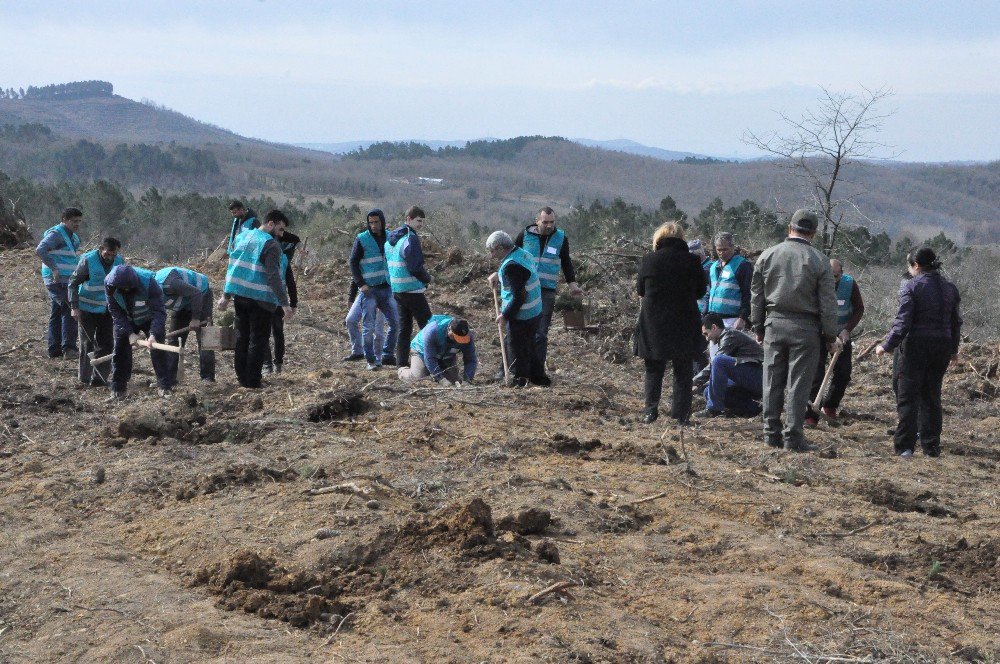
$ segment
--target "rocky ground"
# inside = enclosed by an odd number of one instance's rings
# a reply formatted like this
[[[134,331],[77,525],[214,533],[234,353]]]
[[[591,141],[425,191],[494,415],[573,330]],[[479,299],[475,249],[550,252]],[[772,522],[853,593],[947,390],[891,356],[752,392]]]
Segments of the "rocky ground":
[[[219,383],[206,386],[190,377],[169,401],[155,397],[148,360],[139,356],[131,398],[123,407],[104,404],[105,391],[78,386],[73,362],[46,359],[42,333],[48,308],[31,251],[0,251],[0,321],[0,661],[9,662],[442,662],[997,661],[1000,657],[1000,495],[995,343],[968,346],[965,364],[947,376],[944,453],[939,459],[893,457],[886,429],[895,424],[888,363],[860,362],[840,420],[808,433],[820,453],[790,454],[763,447],[757,420],[718,419],[684,430],[639,424],[641,377],[637,362],[623,362],[621,314],[591,336],[556,328],[551,339],[554,388],[510,390],[485,382],[463,391],[401,385],[390,370],[374,373],[338,361],[345,352],[343,270],[317,265],[304,277],[301,316],[287,327],[290,348],[285,375],[271,377],[264,392],[236,389],[229,352],[220,357]],[[467,315],[480,334],[484,376],[494,372],[498,355],[483,262],[440,254],[441,284],[430,295],[434,310]]]

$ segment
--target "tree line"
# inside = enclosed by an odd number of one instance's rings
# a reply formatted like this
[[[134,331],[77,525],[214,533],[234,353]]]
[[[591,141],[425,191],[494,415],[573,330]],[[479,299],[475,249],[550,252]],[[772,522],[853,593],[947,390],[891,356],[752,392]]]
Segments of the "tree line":
[[[92,97],[109,97],[113,95],[113,84],[107,81],[91,80],[41,86],[30,86],[26,89],[22,88],[4,88],[0,85],[0,99],[38,99],[42,100],[59,99],[76,99]]]
[[[560,142],[568,142],[566,138],[535,135],[533,136],[521,136],[509,139],[468,141],[463,147],[445,146],[436,150],[424,144],[416,142],[379,142],[365,148],[360,148],[345,154],[345,158],[362,161],[367,160],[407,160],[433,156],[448,157],[475,157],[506,162],[516,157],[527,145],[540,140]]]

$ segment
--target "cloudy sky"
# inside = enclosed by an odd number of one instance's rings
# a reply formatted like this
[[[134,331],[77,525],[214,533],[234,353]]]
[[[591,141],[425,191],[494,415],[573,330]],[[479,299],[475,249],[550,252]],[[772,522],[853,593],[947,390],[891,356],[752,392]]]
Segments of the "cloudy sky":
[[[906,161],[1000,159],[1000,1],[809,1],[575,2],[552,1],[463,2],[321,2],[286,0],[74,2],[0,0],[0,86],[13,87],[92,79],[111,80],[119,94],[135,99],[150,99],[191,116],[254,137],[286,142],[334,142],[358,139],[463,139],[538,134],[601,139],[627,138],[658,147],[725,156],[751,156],[754,152],[739,140],[744,131],[776,128],[776,111],[797,115],[812,106],[821,86],[846,92],[887,87],[894,93],[884,110],[893,111],[880,138]]]

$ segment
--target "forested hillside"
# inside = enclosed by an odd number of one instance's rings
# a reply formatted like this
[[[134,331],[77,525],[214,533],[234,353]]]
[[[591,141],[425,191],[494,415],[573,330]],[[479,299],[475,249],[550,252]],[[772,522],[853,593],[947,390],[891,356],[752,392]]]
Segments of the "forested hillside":
[[[434,148],[415,143],[379,143],[343,156],[248,139],[150,103],[140,103],[114,95],[110,83],[93,81],[16,91],[8,87],[0,97],[0,169],[14,181],[25,178],[38,185],[70,183],[81,185],[99,180],[121,183],[137,198],[150,185],[169,195],[190,192],[218,197],[268,195],[283,204],[285,199],[299,200],[300,207],[330,198],[383,207],[392,217],[416,201],[467,227],[514,229],[529,220],[540,205],[550,204],[563,214],[596,201],[609,206],[617,199],[652,212],[666,196],[694,217],[718,199],[724,209],[748,202],[779,215],[812,202],[812,192],[793,172],[774,162],[730,162],[693,158],[673,162],[584,146],[559,137],[528,136]],[[1000,240],[1000,162],[974,165],[916,164],[860,162],[846,169],[840,195],[854,199],[858,209],[846,208],[846,224],[869,226],[873,235],[929,237],[942,231],[964,243],[988,243]],[[28,213],[28,224],[37,231],[50,222]],[[193,219],[182,223],[214,223],[217,219]]]

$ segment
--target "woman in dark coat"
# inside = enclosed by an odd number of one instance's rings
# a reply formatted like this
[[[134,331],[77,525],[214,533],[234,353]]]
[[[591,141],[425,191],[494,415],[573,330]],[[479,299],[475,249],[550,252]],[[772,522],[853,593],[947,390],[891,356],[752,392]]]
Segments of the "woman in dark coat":
[[[962,323],[959,311],[960,296],[956,287],[939,274],[940,263],[932,249],[924,247],[910,253],[907,259],[910,279],[902,281],[899,292],[899,308],[890,333],[876,349],[876,355],[881,356],[899,347],[900,353],[896,375],[898,424],[895,430],[894,447],[897,455],[907,458],[912,456],[918,436],[924,453],[932,457],[939,456],[942,425],[941,389],[944,375],[950,362],[957,357]]]
[[[680,223],[668,222],[657,229],[653,237],[654,251],[643,257],[637,279],[637,292],[643,298],[635,335],[635,354],[645,361],[645,402],[644,421],[649,424],[657,419],[664,372],[669,361],[673,367],[673,383],[671,417],[681,423],[688,422],[692,400],[693,362],[701,349],[701,328],[698,301],[706,292],[705,276],[699,259],[689,252]]]

